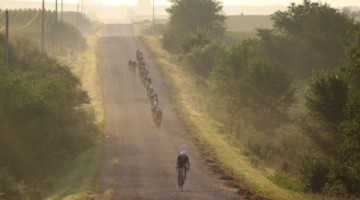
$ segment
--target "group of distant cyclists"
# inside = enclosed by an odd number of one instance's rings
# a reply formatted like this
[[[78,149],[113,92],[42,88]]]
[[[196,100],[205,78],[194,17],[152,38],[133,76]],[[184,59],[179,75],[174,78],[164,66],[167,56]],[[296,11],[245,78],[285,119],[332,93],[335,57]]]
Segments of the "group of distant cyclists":
[[[152,84],[152,80],[150,76],[149,77],[149,72],[147,68],[145,63],[143,53],[139,50],[141,49],[137,49],[136,52],[136,60],[129,60],[128,65],[130,73],[136,74],[136,70],[137,71],[142,83],[145,87],[146,88],[147,96],[151,106],[151,111],[153,119],[154,124],[159,128],[161,126],[162,118],[162,111],[159,103],[159,99],[157,94],[154,89]]]
[[[136,60],[129,59],[128,64],[130,73],[136,74],[136,70],[142,82],[146,89],[147,95],[151,105],[151,111],[155,125],[158,127],[160,127],[162,119],[162,111],[160,107],[158,96],[154,89],[152,85],[152,80],[149,75],[149,72],[147,68],[144,59],[143,54],[138,48],[136,51]],[[182,191],[184,183],[186,179],[186,174],[188,170],[189,172],[190,167],[190,163],[189,158],[186,151],[181,151],[179,155],[177,156],[176,169],[178,173],[177,180],[178,178],[177,184],[178,188]]]

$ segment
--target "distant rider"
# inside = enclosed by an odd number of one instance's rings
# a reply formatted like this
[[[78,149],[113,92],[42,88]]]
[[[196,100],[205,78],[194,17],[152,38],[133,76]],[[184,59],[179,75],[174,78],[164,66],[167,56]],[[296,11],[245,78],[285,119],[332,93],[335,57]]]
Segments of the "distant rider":
[[[185,167],[185,180],[186,178],[186,173],[190,168],[190,163],[189,158],[186,152],[187,151],[181,151],[177,158],[177,167],[176,167],[178,171],[178,180],[180,180],[180,170],[178,169]],[[178,184],[179,186],[179,183]]]

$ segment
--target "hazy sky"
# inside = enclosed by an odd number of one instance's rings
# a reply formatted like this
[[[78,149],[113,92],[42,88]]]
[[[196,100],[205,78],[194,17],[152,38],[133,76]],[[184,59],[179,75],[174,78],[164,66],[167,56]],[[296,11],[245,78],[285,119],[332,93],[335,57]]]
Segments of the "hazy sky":
[[[303,2],[303,0],[221,0],[223,3],[223,5],[289,5],[291,1],[292,2],[299,3]],[[333,6],[349,6],[351,5],[360,6],[360,0],[324,0],[320,2],[328,3]],[[139,0],[90,0],[95,3],[99,3],[111,5],[117,5],[121,4],[134,5]],[[155,1],[155,5],[165,4],[165,5],[169,4],[169,1],[165,0],[153,0]],[[72,0],[75,1],[77,0]]]
[[[224,6],[229,5],[280,5],[284,5],[286,6],[290,4],[290,2],[300,3],[304,0],[220,0],[222,1]],[[89,0],[95,4],[99,4],[113,6],[125,4],[128,5],[134,5],[136,4],[138,0]],[[360,0],[323,0],[321,2],[325,2],[329,4],[333,7],[344,6],[360,6]],[[154,0],[156,5],[169,5],[168,0]],[[82,1],[80,0],[63,0],[65,4],[66,3],[73,3],[75,4]],[[55,2],[55,0],[44,0],[47,2]],[[21,0],[24,1],[42,1],[40,0]],[[16,0],[9,0],[12,1],[18,1]],[[153,0],[149,0],[152,2]],[[62,0],[57,0],[60,1]]]

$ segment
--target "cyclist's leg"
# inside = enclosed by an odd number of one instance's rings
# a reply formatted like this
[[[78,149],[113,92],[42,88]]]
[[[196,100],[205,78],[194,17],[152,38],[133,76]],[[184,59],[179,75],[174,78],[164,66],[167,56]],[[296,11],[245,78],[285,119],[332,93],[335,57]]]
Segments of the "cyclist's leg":
[[[188,169],[188,164],[185,164],[185,168],[184,172],[185,170],[184,178],[186,181],[186,177]]]
[[[180,173],[180,168],[178,168],[178,188],[180,185],[180,175],[181,171]]]

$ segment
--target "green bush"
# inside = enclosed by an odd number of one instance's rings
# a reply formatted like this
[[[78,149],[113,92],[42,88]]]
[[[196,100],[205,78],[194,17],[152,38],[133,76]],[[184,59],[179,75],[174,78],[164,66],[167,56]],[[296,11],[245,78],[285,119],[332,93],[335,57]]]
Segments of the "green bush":
[[[310,191],[316,193],[317,193],[321,192],[327,183],[329,178],[328,177],[330,170],[329,161],[325,161],[314,155],[308,154],[303,154],[299,160],[299,170],[302,175],[302,182],[306,191]]]
[[[266,134],[260,131],[256,130],[253,126],[249,125],[247,125],[246,129],[243,130],[239,137],[240,142],[241,142],[254,154],[258,157],[262,159],[270,159],[273,154],[275,147],[273,140]]]
[[[164,33],[166,29],[166,25],[164,24],[159,23],[156,23],[152,24],[148,27],[143,30],[142,33],[146,35],[159,35]]]
[[[215,59],[219,50],[221,47],[217,45],[213,44],[205,44],[207,45],[203,45],[193,48],[187,55],[186,53],[186,58],[197,74],[198,74],[203,77],[208,77],[208,76],[215,64]]]
[[[161,43],[163,48],[170,52],[175,53],[179,52],[180,49],[178,43],[179,38],[182,35],[176,32],[171,30],[168,30],[163,33],[163,38],[162,36]]]
[[[347,98],[348,85],[346,81],[343,76],[338,72],[331,71],[324,73],[320,73],[318,72],[314,73],[309,82],[309,88],[306,92],[306,105],[308,109],[315,118],[319,118],[324,121],[328,123],[338,124],[342,122],[345,118],[345,113]]]
[[[9,174],[5,168],[1,167],[0,168],[0,199],[6,199],[12,196],[18,195],[19,192],[16,186],[18,186],[17,185],[14,178]]]
[[[40,184],[41,188],[45,189],[51,185],[44,182],[48,176],[65,164],[72,158],[95,145],[96,136],[100,133],[100,129],[95,123],[94,116],[83,106],[89,102],[88,94],[82,90],[80,80],[71,73],[68,67],[61,64],[56,60],[49,57],[31,46],[23,45],[12,49],[12,57],[8,69],[0,62],[0,166],[7,166],[7,172],[17,180],[24,180],[26,185]],[[0,46],[3,46],[2,40],[0,40]]]
[[[345,122],[342,124],[343,136],[344,140],[342,144],[338,148],[338,152],[337,159],[332,164],[331,171],[329,177],[329,181],[325,189],[325,192],[331,195],[340,196],[349,195],[351,194],[360,195],[360,190],[359,192],[360,184],[360,139],[359,135],[360,131],[360,124],[359,117],[351,121]]]

